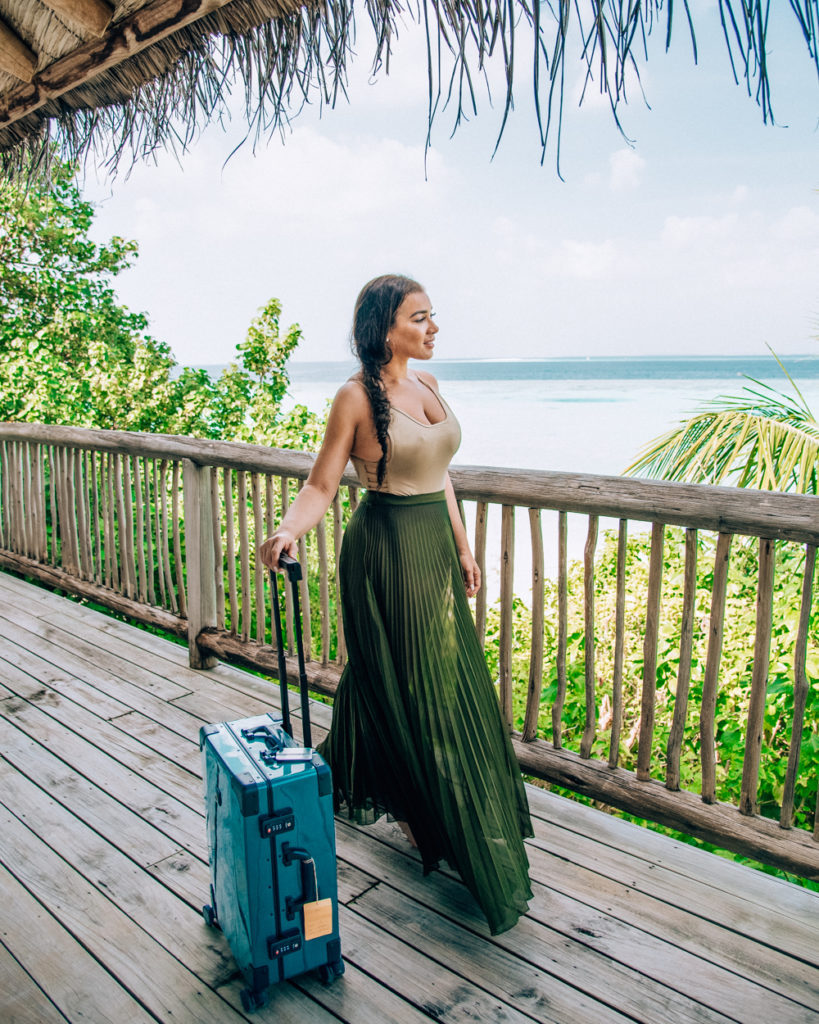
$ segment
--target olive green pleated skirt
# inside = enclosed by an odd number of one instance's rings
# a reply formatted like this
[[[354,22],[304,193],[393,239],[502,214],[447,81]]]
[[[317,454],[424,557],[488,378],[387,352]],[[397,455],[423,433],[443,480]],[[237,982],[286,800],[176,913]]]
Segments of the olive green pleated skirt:
[[[367,492],[345,532],[340,559],[342,606],[348,660],[335,697],[332,730],[320,749],[332,768],[337,806],[345,806],[350,818],[366,825],[386,813],[410,824],[427,872],[445,858],[460,874],[484,912],[493,934],[511,927],[526,909],[531,893],[523,837],[533,835],[524,787],[469,610],[444,493],[403,497]]]

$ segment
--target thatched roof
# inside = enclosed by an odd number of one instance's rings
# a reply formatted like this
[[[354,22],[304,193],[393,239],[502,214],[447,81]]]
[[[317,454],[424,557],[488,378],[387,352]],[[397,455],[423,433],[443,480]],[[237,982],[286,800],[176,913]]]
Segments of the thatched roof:
[[[125,152],[129,161],[170,143],[184,146],[205,123],[223,112],[227,89],[238,80],[248,91],[248,108],[260,128],[268,128],[303,99],[305,79],[322,86],[332,102],[345,58],[333,57],[328,70],[324,64],[331,47],[347,47],[346,33],[351,15],[343,0],[332,13],[341,16],[340,39],[335,38],[333,19],[316,5],[307,8],[294,0],[118,0],[111,5],[105,0],[0,0],[0,18],[31,52],[33,66],[30,81],[20,80],[25,67],[9,72],[9,60],[0,63],[0,155],[8,172],[29,154],[43,155],[43,143],[52,138],[66,157],[80,158],[94,148],[113,166]]]
[[[0,169],[8,174],[54,150],[76,160],[94,151],[113,168],[123,157],[127,165],[163,146],[186,146],[208,121],[226,114],[226,93],[235,85],[243,92],[250,133],[269,133],[295,114],[306,100],[332,105],[343,88],[355,30],[352,0],[0,0]],[[367,57],[377,69],[388,61],[398,18],[406,14],[424,23],[429,43],[430,119],[448,98],[452,99],[456,125],[462,108],[474,107],[474,90],[488,57],[495,52],[507,71],[502,127],[511,106],[514,59],[531,62],[541,139],[545,151],[551,121],[562,117],[564,60],[570,46],[585,63],[595,88],[605,87],[616,118],[628,71],[635,71],[648,33],[658,24],[670,40],[673,5],[662,0],[623,3],[610,0],[364,0],[366,13],[375,27],[376,51]],[[768,121],[771,115],[765,58],[769,0],[720,0],[725,36],[738,79],[744,77]],[[769,19],[796,16],[805,39],[807,55],[819,71],[816,44],[819,33],[819,0],[782,1]],[[687,2],[678,18],[686,32]]]

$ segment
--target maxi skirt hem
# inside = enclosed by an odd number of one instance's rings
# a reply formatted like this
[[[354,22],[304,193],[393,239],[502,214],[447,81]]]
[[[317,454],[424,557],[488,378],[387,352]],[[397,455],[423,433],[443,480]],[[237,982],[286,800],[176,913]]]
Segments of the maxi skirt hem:
[[[335,697],[332,729],[320,749],[333,770],[336,802],[354,822],[369,824],[386,814],[409,823],[427,872],[444,859],[458,871],[482,908],[493,934],[511,927],[532,897],[523,837],[533,835],[522,779],[472,621],[443,492],[406,498],[367,492],[346,530],[340,556],[342,607],[348,660]]]

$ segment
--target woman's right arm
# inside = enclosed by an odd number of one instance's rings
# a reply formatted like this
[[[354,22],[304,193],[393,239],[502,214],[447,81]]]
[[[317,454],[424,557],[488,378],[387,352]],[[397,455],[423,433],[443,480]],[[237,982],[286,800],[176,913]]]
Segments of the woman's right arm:
[[[262,563],[269,568],[278,569],[280,555],[283,551],[297,558],[297,541],[320,521],[334,498],[355,442],[356,430],[368,412],[367,397],[361,388],[349,382],[338,391],[331,408],[321,448],[306,483],[290,507],[276,532],[260,546],[259,552]]]

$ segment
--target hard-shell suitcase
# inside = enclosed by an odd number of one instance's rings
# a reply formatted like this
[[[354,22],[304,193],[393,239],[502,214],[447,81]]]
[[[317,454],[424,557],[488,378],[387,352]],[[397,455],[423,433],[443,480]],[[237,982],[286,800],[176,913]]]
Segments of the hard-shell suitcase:
[[[273,616],[276,627],[283,718],[266,715],[203,727],[200,731],[211,877],[211,902],[202,909],[207,924],[222,928],[247,985],[240,995],[246,1011],[263,1005],[270,985],[317,968],[325,983],[344,972],[339,935],[332,785],[329,766],[310,746],[309,704],[301,634],[297,580],[301,578],[299,562],[282,558],[292,585],[295,633],[297,641],[305,748],[297,745],[292,737],[276,575],[271,573]]]

